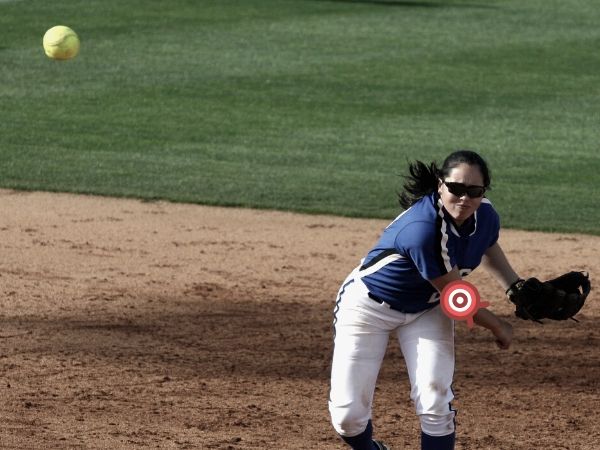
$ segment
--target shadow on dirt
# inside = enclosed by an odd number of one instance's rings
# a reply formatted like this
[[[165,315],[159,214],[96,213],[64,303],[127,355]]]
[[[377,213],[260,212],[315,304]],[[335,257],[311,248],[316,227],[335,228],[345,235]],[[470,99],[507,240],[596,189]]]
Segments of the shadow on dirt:
[[[4,335],[5,355],[29,353],[31,357],[58,358],[90,364],[100,361],[122,367],[145,367],[154,372],[191,373],[207,378],[230,376],[301,379],[328,378],[332,347],[332,303],[328,299],[307,301],[283,299],[249,293],[231,292],[217,286],[199,285],[180,298],[129,299],[130,305],[113,301],[111,308],[101,311],[90,306],[87,311],[58,318],[25,317],[0,319]],[[535,385],[548,379],[573,380],[573,372],[577,372],[577,382],[597,386],[600,378],[600,354],[596,350],[600,341],[600,330],[593,318],[583,318],[581,323],[563,322],[543,326],[523,321],[512,321],[518,329],[518,337],[509,353],[498,352],[486,331],[470,332],[463,326],[457,326],[458,376],[476,361],[479,369],[512,380],[518,370],[521,386]],[[499,355],[510,355],[510,368],[506,367],[507,357]],[[393,342],[390,351],[398,353]]]

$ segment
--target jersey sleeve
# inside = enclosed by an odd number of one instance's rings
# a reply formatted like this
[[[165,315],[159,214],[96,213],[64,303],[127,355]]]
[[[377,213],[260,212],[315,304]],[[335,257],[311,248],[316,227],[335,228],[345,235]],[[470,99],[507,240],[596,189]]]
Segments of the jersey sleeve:
[[[489,224],[487,228],[486,232],[490,237],[488,248],[492,246],[497,242],[499,238],[500,224],[500,219],[498,214],[491,204],[492,203],[488,203],[489,210],[488,215],[489,213]]]
[[[410,259],[423,278],[427,280],[431,280],[446,274],[451,270],[450,261],[447,250],[443,244],[443,236],[437,229],[435,223],[427,222],[412,222],[403,228],[398,234],[395,241],[396,249],[403,257]]]

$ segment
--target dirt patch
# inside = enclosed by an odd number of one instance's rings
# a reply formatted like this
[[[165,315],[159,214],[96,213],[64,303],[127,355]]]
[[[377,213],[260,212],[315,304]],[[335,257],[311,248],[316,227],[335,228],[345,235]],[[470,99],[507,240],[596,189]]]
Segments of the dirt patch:
[[[353,219],[56,194],[1,191],[0,244],[3,257],[0,263],[0,283],[3,299],[0,321],[1,448],[70,448],[343,449],[329,422],[327,404],[333,301],[340,283],[374,242],[388,221]],[[455,383],[459,449],[598,449],[600,366],[600,307],[594,290],[577,323],[570,321],[540,325],[515,319],[499,287],[482,271],[469,276],[494,310],[514,323],[517,335],[510,351],[499,351],[487,332],[457,324],[457,367]],[[572,268],[590,271],[592,279],[600,266],[600,237],[502,231],[500,242],[521,276],[552,277]],[[418,447],[418,422],[409,400],[408,382],[397,345],[391,341],[377,387],[374,423],[377,435],[394,449]]]

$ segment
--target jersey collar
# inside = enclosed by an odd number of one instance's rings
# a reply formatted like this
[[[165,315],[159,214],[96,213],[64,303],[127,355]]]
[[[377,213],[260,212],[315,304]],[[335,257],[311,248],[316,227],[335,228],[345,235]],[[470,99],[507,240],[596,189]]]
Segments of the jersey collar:
[[[478,211],[476,210],[473,215],[468,218],[460,227],[456,224],[454,220],[447,211],[444,206],[440,196],[435,191],[434,196],[434,200],[442,212],[444,216],[444,220],[448,223],[453,234],[458,237],[468,237],[474,235],[477,229],[478,215]]]

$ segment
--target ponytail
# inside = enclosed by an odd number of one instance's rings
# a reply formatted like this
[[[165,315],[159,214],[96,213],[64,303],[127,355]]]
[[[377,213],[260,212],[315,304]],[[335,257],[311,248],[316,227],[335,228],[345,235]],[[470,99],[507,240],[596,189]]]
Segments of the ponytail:
[[[401,208],[408,209],[418,200],[432,193],[437,189],[441,173],[434,161],[428,166],[424,163],[418,160],[413,163],[409,163],[409,174],[404,176],[405,182],[403,185],[403,191],[398,194],[398,198]]]

